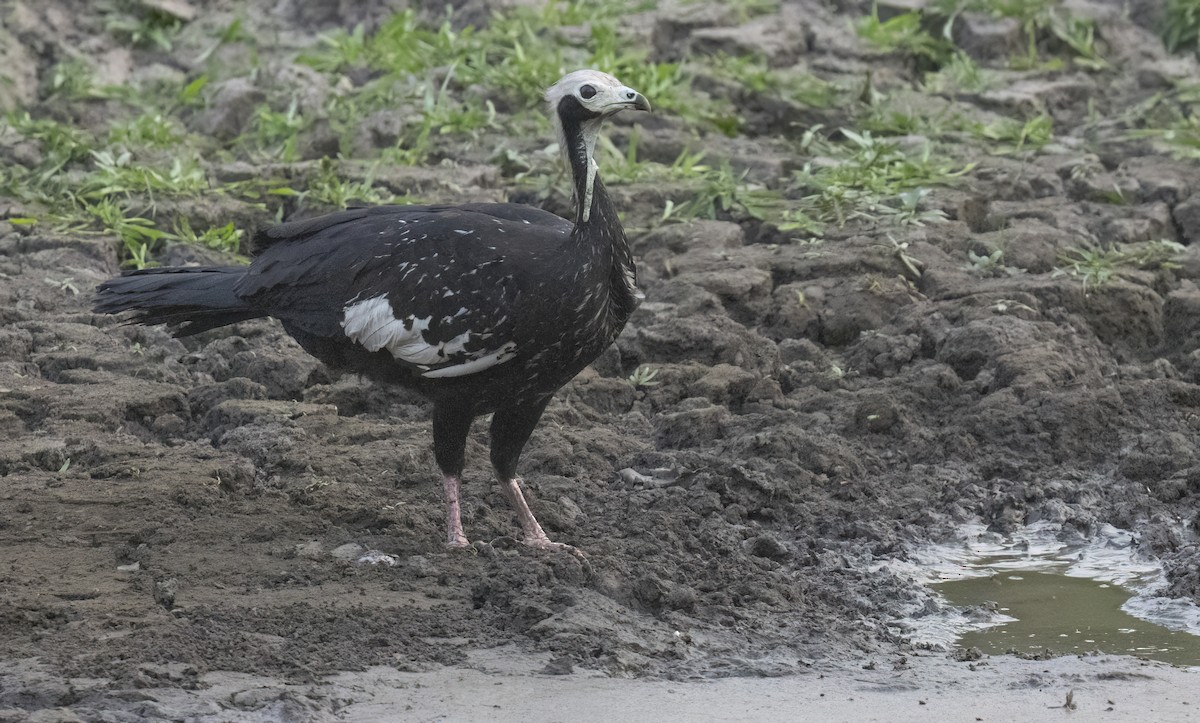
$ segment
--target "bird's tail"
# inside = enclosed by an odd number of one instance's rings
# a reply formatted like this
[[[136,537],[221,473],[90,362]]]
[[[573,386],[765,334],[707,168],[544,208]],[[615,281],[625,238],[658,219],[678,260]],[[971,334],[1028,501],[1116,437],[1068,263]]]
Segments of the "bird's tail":
[[[245,320],[266,316],[266,312],[251,307],[235,293],[236,284],[246,273],[245,267],[172,267],[139,270],[108,280],[97,287],[93,310],[98,313],[112,314],[131,311],[128,322],[148,325],[167,324],[175,336],[186,336]]]

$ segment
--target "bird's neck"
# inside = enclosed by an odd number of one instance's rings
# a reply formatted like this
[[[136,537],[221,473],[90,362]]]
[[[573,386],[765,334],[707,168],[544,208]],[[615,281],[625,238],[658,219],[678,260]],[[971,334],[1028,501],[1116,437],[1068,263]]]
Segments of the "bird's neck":
[[[576,123],[563,123],[561,137],[565,156],[571,171],[576,205],[575,227],[571,235],[572,245],[589,256],[599,272],[608,274],[611,292],[610,299],[616,306],[615,311],[621,325],[643,297],[636,285],[636,273],[632,253],[617,213],[601,180],[593,155],[600,124],[599,118]]]
[[[577,227],[585,225],[593,222],[593,212],[598,201],[595,191],[598,184],[598,166],[593,158],[601,121],[597,118],[579,121],[563,122],[561,129],[561,142],[564,155],[572,176],[572,185],[576,208],[575,222]]]

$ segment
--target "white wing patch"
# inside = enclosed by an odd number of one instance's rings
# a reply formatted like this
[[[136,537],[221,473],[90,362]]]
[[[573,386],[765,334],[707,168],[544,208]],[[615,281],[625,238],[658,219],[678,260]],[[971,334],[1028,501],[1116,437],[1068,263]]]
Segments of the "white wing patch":
[[[456,377],[478,372],[509,360],[515,355],[515,344],[509,343],[497,350],[481,350],[474,356],[460,363],[432,370],[428,368],[445,362],[453,356],[461,354],[473,335],[470,331],[464,332],[447,341],[432,343],[425,340],[424,333],[429,327],[433,316],[421,318],[413,316],[402,319],[396,318],[386,294],[352,303],[344,307],[341,325],[347,337],[373,352],[386,349],[396,358],[423,368],[422,376],[433,378]]]

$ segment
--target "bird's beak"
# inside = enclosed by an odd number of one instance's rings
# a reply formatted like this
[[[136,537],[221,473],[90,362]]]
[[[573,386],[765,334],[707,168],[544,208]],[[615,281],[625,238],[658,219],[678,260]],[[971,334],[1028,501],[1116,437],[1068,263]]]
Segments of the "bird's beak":
[[[628,110],[651,111],[651,106],[648,100],[642,94],[631,88],[625,87],[621,87],[616,94],[616,99],[610,106],[609,113],[615,113],[624,110]]]

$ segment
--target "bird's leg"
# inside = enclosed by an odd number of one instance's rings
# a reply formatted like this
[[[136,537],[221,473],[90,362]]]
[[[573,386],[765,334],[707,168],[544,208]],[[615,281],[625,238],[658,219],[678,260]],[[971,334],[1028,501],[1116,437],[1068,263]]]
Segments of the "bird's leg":
[[[516,465],[521,452],[537,424],[550,398],[548,396],[538,402],[499,410],[494,414],[491,426],[491,459],[505,496],[516,512],[523,532],[523,543],[536,549],[562,550],[583,558],[583,553],[574,547],[550,540],[537,520],[524,497],[519,479],[516,475]]]
[[[501,488],[509,502],[516,512],[524,535],[524,543],[533,547],[550,549],[555,548],[568,548],[568,546],[552,542],[546,534],[525,500],[521,487],[521,482],[519,478],[514,477],[506,480],[501,479]]]
[[[443,482],[447,508],[447,546],[453,548],[464,548],[469,546],[469,541],[464,533],[461,521],[461,508],[460,489],[467,437],[473,417],[469,411],[435,404],[433,415],[433,433],[435,458],[444,475]]]
[[[447,507],[447,545],[452,548],[469,547],[469,542],[464,532],[461,520],[460,491],[460,478],[456,475],[446,475],[443,481]]]
[[[579,549],[567,544],[551,541],[537,520],[524,497],[521,487],[521,480],[516,477],[507,479],[501,479],[501,488],[509,502],[516,512],[524,535],[523,544],[532,548],[546,550],[556,550],[568,552],[582,559],[586,558],[585,554]]]

